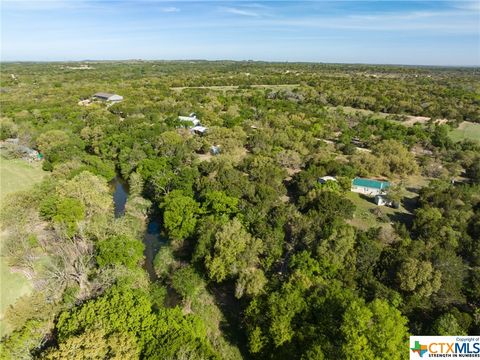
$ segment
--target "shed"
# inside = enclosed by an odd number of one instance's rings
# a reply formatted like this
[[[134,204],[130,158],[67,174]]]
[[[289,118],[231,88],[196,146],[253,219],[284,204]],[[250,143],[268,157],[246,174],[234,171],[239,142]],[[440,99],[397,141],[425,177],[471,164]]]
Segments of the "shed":
[[[332,176],[325,176],[318,178],[318,182],[321,184],[324,184],[328,181],[332,181],[337,182],[336,178]]]
[[[386,190],[391,184],[387,181],[382,181],[371,179],[360,178],[356,177],[358,178],[353,179],[351,189],[352,192],[362,193],[363,194],[372,196],[384,194]]]
[[[379,206],[383,206],[385,205],[390,206],[392,205],[392,201],[389,200],[386,196],[382,195],[376,195],[374,198],[374,200],[375,204]]]
[[[106,93],[102,92],[99,92],[95,94],[94,93],[93,97],[105,101],[113,102],[113,103],[122,101],[124,97],[117,94]]]
[[[207,128],[203,126],[195,126],[191,128],[191,132],[194,133],[201,135],[205,134],[205,133],[207,130]]]

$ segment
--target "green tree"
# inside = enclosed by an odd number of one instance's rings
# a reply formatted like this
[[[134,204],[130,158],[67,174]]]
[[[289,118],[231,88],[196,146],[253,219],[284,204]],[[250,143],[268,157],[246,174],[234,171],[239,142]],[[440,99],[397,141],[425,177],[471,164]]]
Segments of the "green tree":
[[[153,264],[155,272],[159,278],[165,279],[169,273],[178,265],[174,257],[173,251],[170,246],[162,246],[158,252],[155,256]]]
[[[172,286],[183,298],[189,304],[198,294],[202,288],[203,282],[202,278],[198,274],[192,266],[187,266],[179,269],[174,272],[172,276]]]
[[[404,176],[413,174],[418,172],[418,166],[416,162],[414,154],[408,151],[408,149],[401,143],[395,140],[384,140],[373,148],[373,154],[379,157],[380,161],[386,165],[388,173],[385,173],[385,175],[399,176],[403,177]]]
[[[415,292],[416,295],[420,297],[428,297],[434,292],[438,291],[441,285],[441,273],[433,268],[432,264],[428,261],[423,261],[413,258],[408,258],[402,262],[402,263],[397,274],[397,278],[401,289],[408,292]]]
[[[218,282],[222,281],[228,277],[236,276],[244,269],[255,265],[258,261],[258,255],[263,251],[261,241],[252,237],[244,228],[238,219],[234,219],[229,222],[221,226],[220,230],[214,235],[215,240],[213,247],[213,253],[206,255],[205,262],[210,278]]]
[[[117,360],[130,359],[139,359],[140,353],[134,337],[127,333],[121,334],[115,333],[111,335],[107,336],[102,328],[85,332],[77,336],[70,337],[64,342],[60,343],[58,349],[49,349],[42,357],[42,359],[49,360],[57,360],[70,359],[74,360],[89,359],[113,359]]]
[[[193,234],[197,221],[197,217],[200,211],[199,205],[195,200],[190,197],[186,196],[179,190],[174,190],[165,197],[161,207],[163,211],[163,216],[164,226],[169,236],[175,240],[184,240]]]
[[[433,324],[433,334],[441,336],[464,336],[468,335],[467,331],[460,326],[456,318],[453,314],[447,313],[442,315],[438,318],[437,318]]]
[[[234,214],[238,212],[238,199],[227,195],[222,191],[210,191],[205,194],[205,199],[203,203],[202,202],[202,207],[206,213],[218,215],[227,214]]]
[[[344,338],[344,342],[342,346],[342,357],[346,359],[405,359],[407,352],[399,350],[407,348],[408,344],[407,321],[398,310],[389,305],[386,301],[377,299],[367,305],[361,300],[353,301],[346,310],[343,316],[343,322],[341,329]]]
[[[0,140],[4,140],[8,138],[12,138],[17,136],[18,128],[18,127],[11,119],[5,118],[0,118]]]
[[[143,259],[144,245],[141,241],[125,235],[118,235],[99,241],[97,244],[97,254],[96,259],[98,264],[102,267],[116,265],[122,265],[132,269],[136,268]]]
[[[77,224],[85,218],[85,207],[79,200],[72,198],[62,198],[57,202],[55,214],[52,218],[54,222],[60,224],[65,227],[67,235],[71,237],[76,233],[77,229]]]

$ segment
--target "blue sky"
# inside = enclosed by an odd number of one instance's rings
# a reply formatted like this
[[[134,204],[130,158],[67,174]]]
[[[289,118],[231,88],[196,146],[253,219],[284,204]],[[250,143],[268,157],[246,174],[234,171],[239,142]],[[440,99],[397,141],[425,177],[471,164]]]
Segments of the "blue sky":
[[[354,1],[207,1],[111,0],[1,0],[1,57],[3,61],[30,60],[139,59],[211,59],[297,61],[361,63],[452,65],[480,65],[480,0],[470,1],[453,0],[447,1]]]

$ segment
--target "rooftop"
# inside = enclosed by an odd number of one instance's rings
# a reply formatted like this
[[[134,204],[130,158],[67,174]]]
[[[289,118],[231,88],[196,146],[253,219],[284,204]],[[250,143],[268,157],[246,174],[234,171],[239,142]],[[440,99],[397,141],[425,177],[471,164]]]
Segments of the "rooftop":
[[[99,92],[94,94],[95,97],[108,98],[112,96],[117,95],[115,94],[109,93]]]
[[[370,179],[360,178],[357,178],[353,179],[352,184],[354,186],[365,187],[379,189],[385,189],[389,187],[391,184],[387,181],[381,181]]]

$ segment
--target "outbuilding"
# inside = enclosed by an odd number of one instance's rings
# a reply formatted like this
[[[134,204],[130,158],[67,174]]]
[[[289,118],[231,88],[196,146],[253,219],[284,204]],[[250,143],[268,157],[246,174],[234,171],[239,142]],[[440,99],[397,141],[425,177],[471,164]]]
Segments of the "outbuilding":
[[[123,101],[123,96],[121,96],[117,94],[106,93],[102,92],[99,92],[93,95],[93,97],[97,99],[110,102],[115,103]]]
[[[386,196],[382,195],[377,195],[374,197],[374,201],[377,206],[390,206],[392,205],[392,201],[389,200]]]
[[[360,178],[356,177],[352,182],[351,191],[371,196],[380,195],[384,194],[390,185],[389,181],[382,181],[371,179]]]
[[[331,176],[324,176],[319,178],[318,177],[318,181],[320,184],[324,184],[328,181],[332,181],[337,182],[337,179],[335,177]]]
[[[207,130],[207,128],[203,126],[195,126],[191,128],[191,132],[197,134],[201,135],[205,134],[205,133]]]

